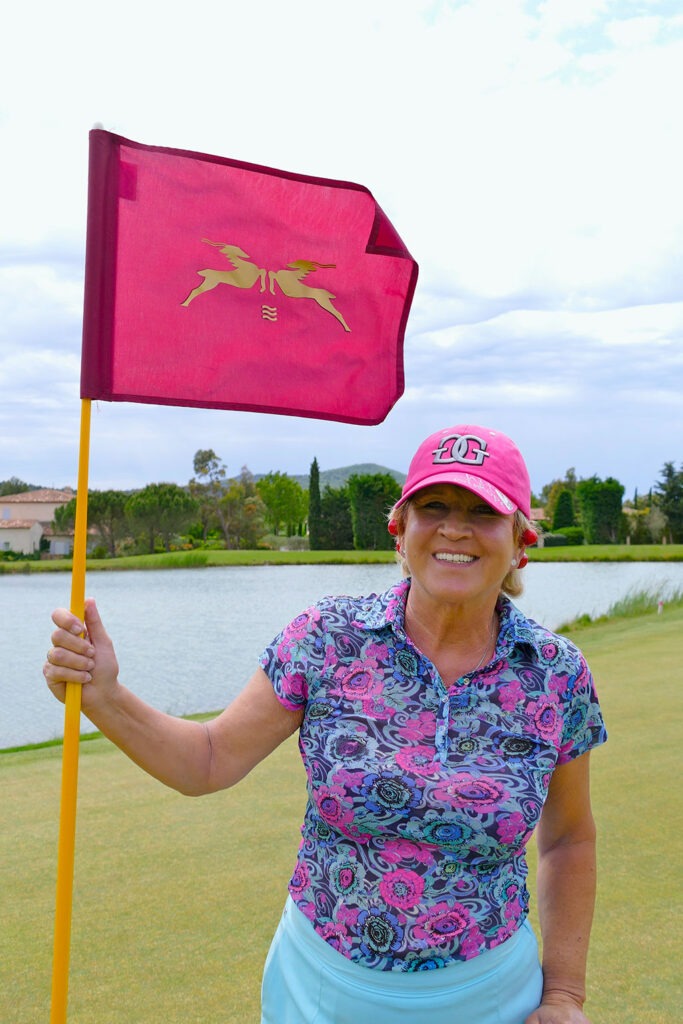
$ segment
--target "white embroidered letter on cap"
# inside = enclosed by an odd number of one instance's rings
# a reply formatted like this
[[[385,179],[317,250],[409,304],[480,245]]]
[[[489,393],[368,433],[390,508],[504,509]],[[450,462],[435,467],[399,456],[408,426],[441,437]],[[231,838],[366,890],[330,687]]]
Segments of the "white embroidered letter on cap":
[[[442,438],[438,448],[434,450],[433,464],[448,464],[457,462],[465,465],[478,466],[482,465],[485,457],[488,457],[490,453],[486,451],[487,447],[487,441],[472,434],[450,434]]]

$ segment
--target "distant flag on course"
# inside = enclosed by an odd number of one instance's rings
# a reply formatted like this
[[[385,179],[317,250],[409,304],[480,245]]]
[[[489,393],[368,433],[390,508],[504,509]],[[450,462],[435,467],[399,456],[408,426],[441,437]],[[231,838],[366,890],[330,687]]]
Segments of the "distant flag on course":
[[[91,131],[81,398],[268,412],[365,424],[381,423],[403,392],[403,337],[417,278],[417,265],[369,191],[362,185],[301,175],[205,154],[139,144],[99,129]]]

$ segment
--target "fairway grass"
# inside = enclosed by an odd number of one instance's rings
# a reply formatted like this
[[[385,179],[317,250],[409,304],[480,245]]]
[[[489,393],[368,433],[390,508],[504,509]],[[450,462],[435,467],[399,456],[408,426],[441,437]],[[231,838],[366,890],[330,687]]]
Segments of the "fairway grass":
[[[102,738],[81,744],[78,822],[68,1024],[257,1024],[261,967],[283,903],[296,849],[305,796],[304,779],[295,740],[288,741],[234,790],[195,800],[181,797],[145,775]],[[594,1024],[679,1024],[682,1001],[679,977],[683,948],[680,932],[681,857],[679,775],[683,608],[670,608],[661,615],[599,623],[575,634],[593,668],[609,731],[609,743],[593,755],[593,795],[599,834],[599,897],[590,956],[588,1013]],[[0,835],[2,878],[0,945],[0,1019],[3,1024],[31,1024],[49,1020],[61,748],[52,747],[0,754],[3,825]]]

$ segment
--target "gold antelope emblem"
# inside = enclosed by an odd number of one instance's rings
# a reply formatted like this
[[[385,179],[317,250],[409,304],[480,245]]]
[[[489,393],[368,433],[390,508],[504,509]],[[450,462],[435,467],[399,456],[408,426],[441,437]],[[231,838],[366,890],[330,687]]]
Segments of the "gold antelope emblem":
[[[238,245],[201,239],[205,243],[217,247],[233,266],[232,270],[203,269],[197,272],[204,281],[191,291],[181,305],[187,307],[198,295],[211,290],[221,283],[244,289],[251,289],[259,280],[261,294],[266,290],[266,275],[268,279],[269,290],[272,295],[276,295],[275,284],[287,298],[312,298],[321,308],[333,315],[347,333],[351,330],[341,313],[334,307],[332,300],[337,297],[327,290],[303,283],[305,278],[319,269],[334,269],[336,265],[320,263],[308,260],[295,260],[282,269],[275,271],[259,267]],[[264,318],[276,320],[275,307],[262,307],[272,312]]]

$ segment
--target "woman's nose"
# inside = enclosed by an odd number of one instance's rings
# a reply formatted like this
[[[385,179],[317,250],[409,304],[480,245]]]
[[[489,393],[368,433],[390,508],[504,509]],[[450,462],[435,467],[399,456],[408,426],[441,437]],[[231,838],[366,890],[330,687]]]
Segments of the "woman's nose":
[[[441,527],[445,534],[459,536],[470,531],[470,521],[466,511],[457,507],[451,507],[445,515],[441,523]]]

